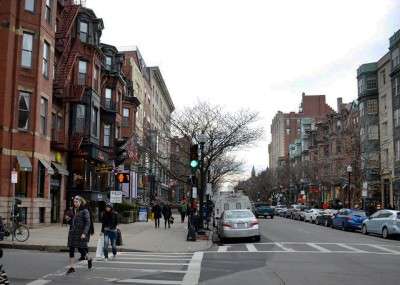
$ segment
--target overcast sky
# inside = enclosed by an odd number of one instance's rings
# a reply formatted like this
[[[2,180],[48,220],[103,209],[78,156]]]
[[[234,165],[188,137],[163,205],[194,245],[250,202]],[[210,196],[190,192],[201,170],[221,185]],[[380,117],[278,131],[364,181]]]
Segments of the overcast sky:
[[[195,103],[198,98],[222,105],[232,110],[243,107],[258,110],[261,115],[261,123],[267,132],[261,142],[241,155],[246,160],[248,175],[253,164],[259,172],[268,166],[268,144],[270,140],[270,123],[278,109],[284,112],[297,111],[301,100],[301,93],[312,94],[325,94],[330,105],[336,110],[336,97],[343,97],[344,101],[354,100],[357,96],[356,69],[360,64],[377,60],[388,51],[389,37],[400,28],[400,0],[200,0],[87,0],[87,7],[92,8],[98,17],[103,18],[105,27],[101,41],[118,46],[138,46],[148,66],[159,65],[175,105],[178,108]]]

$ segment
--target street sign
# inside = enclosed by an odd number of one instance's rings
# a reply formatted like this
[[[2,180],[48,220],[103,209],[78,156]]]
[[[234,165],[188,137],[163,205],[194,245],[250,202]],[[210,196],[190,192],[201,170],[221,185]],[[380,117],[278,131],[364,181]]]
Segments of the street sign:
[[[14,170],[12,171],[11,172],[11,183],[13,184],[17,184],[18,182],[18,172]]]
[[[362,197],[364,198],[368,197],[368,191],[366,190],[362,190]]]
[[[192,198],[196,199],[197,197],[197,187],[193,187],[192,190]]]
[[[110,191],[110,202],[113,203],[122,203],[122,191]]]
[[[303,190],[301,190],[301,195],[305,195],[305,191]]]

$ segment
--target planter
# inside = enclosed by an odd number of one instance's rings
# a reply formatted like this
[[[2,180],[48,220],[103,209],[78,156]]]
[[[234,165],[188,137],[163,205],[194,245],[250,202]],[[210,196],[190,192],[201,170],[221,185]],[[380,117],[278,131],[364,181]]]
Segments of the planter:
[[[126,224],[133,223],[136,221],[136,215],[137,215],[135,211],[126,211],[122,213],[121,222],[122,224]]]

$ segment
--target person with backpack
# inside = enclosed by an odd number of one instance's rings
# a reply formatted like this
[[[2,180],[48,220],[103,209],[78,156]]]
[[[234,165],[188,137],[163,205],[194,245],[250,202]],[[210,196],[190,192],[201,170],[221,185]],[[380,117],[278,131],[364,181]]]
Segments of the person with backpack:
[[[112,203],[107,203],[106,206],[104,213],[103,211],[102,220],[102,226],[101,231],[104,235],[104,249],[103,247],[105,261],[106,260],[108,260],[108,248],[110,241],[111,243],[112,251],[113,255],[113,259],[115,259],[117,252],[116,242],[117,238],[118,212],[114,211]]]
[[[65,219],[70,226],[68,236],[69,258],[69,264],[70,268],[68,269],[67,274],[75,272],[74,264],[75,262],[75,258],[74,254],[76,249],[81,253],[81,259],[84,259],[88,261],[88,268],[91,269],[92,267],[92,259],[88,253],[88,243],[90,238],[90,234],[94,232],[93,223],[90,212],[87,207],[86,202],[83,198],[79,196],[75,196],[73,200],[73,208],[70,214],[65,217]]]
[[[172,213],[170,205],[169,206],[168,202],[163,206],[162,210],[162,214],[164,218],[165,228],[166,229],[168,223],[168,228],[170,228]]]
[[[186,215],[187,215],[187,204],[185,200],[183,200],[181,204],[179,209],[181,216],[181,223],[184,223]]]
[[[162,209],[158,202],[157,201],[153,207],[152,206],[152,211],[154,215],[155,227],[155,228],[159,228],[160,226],[160,220],[162,213]]]

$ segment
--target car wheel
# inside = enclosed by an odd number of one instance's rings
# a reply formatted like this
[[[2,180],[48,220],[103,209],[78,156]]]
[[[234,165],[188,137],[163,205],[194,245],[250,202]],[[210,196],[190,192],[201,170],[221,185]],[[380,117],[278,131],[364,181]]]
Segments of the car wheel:
[[[362,227],[362,232],[364,235],[368,235],[367,227],[368,226],[364,225]]]
[[[275,217],[272,215],[271,218],[272,219]]]
[[[347,229],[344,222],[342,224],[342,229],[343,231],[347,231]]]
[[[317,218],[315,221],[316,226],[317,225],[319,225],[319,220]]]
[[[384,239],[388,239],[389,237],[389,233],[387,227],[384,227],[382,231],[382,236]]]
[[[260,238],[261,239],[259,235],[257,236],[255,236],[254,239],[255,242],[260,242]]]

